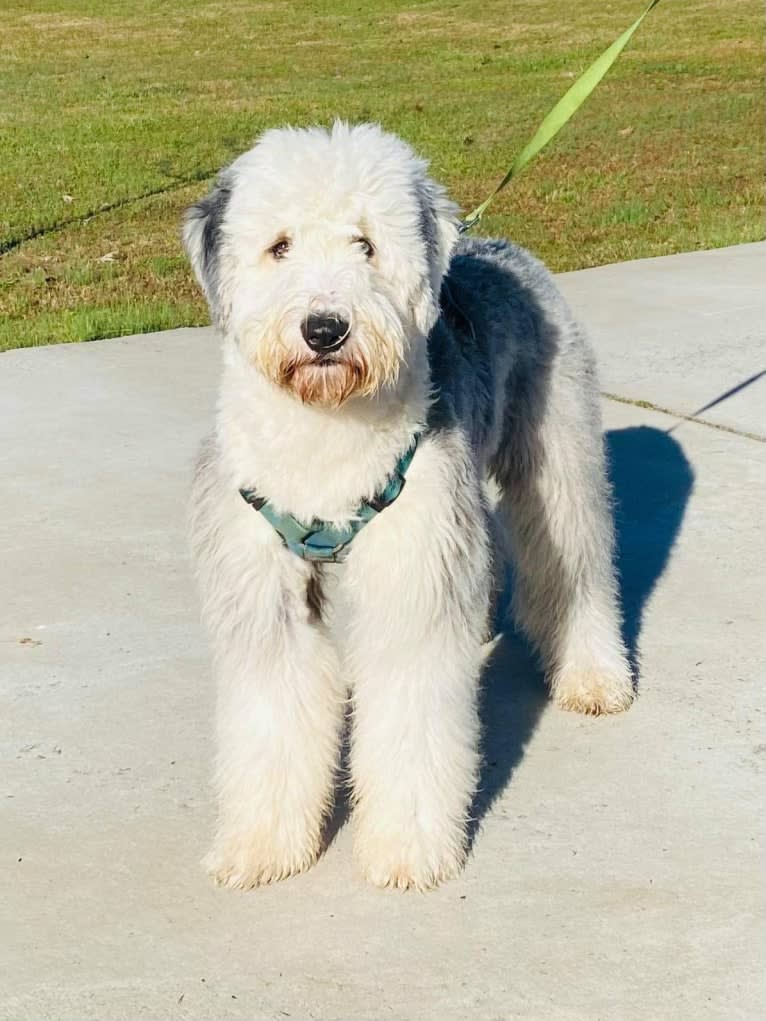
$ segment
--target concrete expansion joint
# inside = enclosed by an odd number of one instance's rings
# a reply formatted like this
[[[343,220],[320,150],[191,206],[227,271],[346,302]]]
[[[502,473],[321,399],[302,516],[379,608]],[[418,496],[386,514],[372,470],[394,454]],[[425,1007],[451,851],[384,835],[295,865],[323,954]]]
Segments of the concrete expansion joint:
[[[602,397],[615,402],[653,411],[676,418],[679,426],[682,422],[689,422],[758,442],[766,442],[766,436],[738,429],[664,407],[647,400],[631,398],[616,394],[602,391]],[[669,432],[678,426],[674,426]]]

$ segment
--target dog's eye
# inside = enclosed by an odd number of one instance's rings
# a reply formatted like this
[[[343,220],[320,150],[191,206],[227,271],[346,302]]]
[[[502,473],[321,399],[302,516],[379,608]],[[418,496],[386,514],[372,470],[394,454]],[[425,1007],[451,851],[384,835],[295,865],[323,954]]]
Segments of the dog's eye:
[[[284,258],[290,248],[290,242],[287,238],[282,238],[273,245],[267,250],[273,257],[273,258],[278,260]]]
[[[356,237],[353,242],[362,252],[366,258],[371,259],[375,251],[371,242],[366,237]]]

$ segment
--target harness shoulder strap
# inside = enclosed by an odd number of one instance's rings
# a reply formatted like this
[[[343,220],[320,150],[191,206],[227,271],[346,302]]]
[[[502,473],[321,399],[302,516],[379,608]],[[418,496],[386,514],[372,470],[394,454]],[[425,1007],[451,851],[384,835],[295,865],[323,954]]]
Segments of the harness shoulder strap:
[[[319,519],[314,519],[309,523],[303,522],[288,513],[278,513],[265,498],[259,497],[254,489],[239,489],[244,500],[263,515],[280,537],[285,546],[304,560],[335,563],[344,560],[353,539],[364,526],[397,499],[404,487],[406,473],[413,459],[420,437],[416,434],[409,448],[400,458],[393,473],[382,490],[369,501],[365,500],[358,506],[354,519],[344,528],[336,528]]]

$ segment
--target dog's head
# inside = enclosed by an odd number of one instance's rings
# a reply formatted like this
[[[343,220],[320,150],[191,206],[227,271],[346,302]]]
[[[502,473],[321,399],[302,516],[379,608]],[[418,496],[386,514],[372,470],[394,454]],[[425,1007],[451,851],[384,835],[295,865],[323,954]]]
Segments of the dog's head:
[[[415,345],[424,343],[439,314],[439,291],[457,236],[456,207],[427,175],[426,166],[403,141],[373,125],[350,126],[337,122],[329,132],[318,128],[273,130],[223,172],[210,193],[188,211],[183,237],[194,271],[207,297],[214,320],[235,339],[246,358],[275,383],[290,390],[304,402],[337,406],[352,395],[372,395],[386,387],[396,387]]]

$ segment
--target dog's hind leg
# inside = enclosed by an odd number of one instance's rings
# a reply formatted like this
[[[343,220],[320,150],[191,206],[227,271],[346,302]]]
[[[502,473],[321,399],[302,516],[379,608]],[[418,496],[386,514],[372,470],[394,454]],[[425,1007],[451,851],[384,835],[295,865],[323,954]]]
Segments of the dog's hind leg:
[[[560,707],[590,714],[610,713],[626,709],[634,698],[630,672],[621,636],[617,584],[613,560],[613,531],[595,379],[586,349],[577,342],[537,392],[516,393],[511,421],[496,471],[504,491],[498,509],[506,524],[515,570],[513,609],[516,619],[540,651],[553,699]]]

